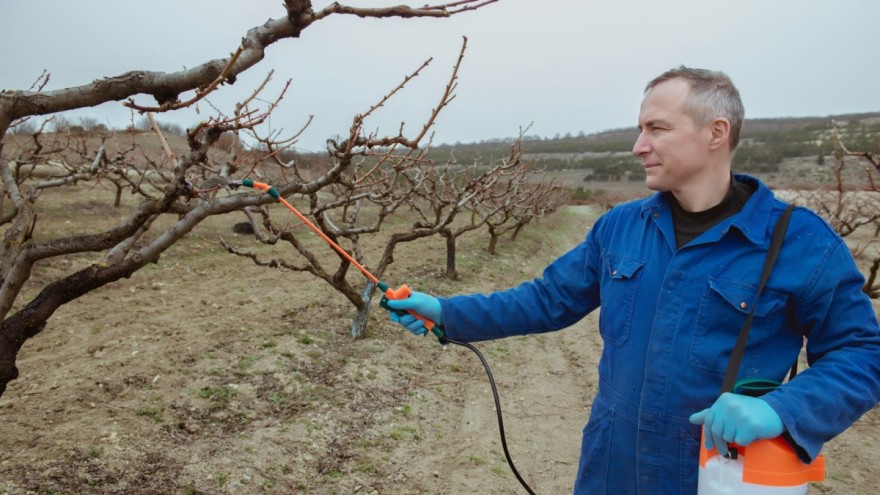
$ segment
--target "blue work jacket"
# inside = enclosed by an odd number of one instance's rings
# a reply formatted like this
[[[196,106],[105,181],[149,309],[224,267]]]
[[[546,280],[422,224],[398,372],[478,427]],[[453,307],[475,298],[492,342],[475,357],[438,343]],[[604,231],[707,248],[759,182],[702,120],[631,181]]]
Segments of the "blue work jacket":
[[[600,383],[583,436],[581,456],[573,493],[580,495],[685,495],[696,494],[700,427],[689,423],[688,416],[711,405],[717,398],[732,348],[754,301],[775,221],[786,207],[761,181],[739,174],[734,178],[757,187],[741,211],[677,250],[671,210],[662,193],[617,206],[597,220],[583,242],[548,266],[541,277],[506,291],[441,299],[444,325],[449,338],[472,341],[551,331],[570,326],[601,305],[598,327],[604,342],[599,368]],[[869,298],[861,291],[864,281],[844,241],[819,216],[804,207],[795,209],[776,265],[757,305],[739,377],[783,381],[806,338],[809,369],[764,397],[781,418],[804,460],[814,459],[824,444],[877,404],[880,397],[880,330]]]

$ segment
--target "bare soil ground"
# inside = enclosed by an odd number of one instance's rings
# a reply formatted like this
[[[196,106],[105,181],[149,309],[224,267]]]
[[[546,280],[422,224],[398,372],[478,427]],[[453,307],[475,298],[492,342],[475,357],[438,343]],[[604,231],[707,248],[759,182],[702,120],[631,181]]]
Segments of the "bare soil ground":
[[[374,307],[368,338],[353,341],[348,335],[352,310],[343,298],[309,275],[262,268],[224,253],[216,241],[219,234],[239,245],[272,252],[230,232],[236,216],[210,219],[154,266],[79,299],[60,310],[42,333],[25,345],[18,361],[21,374],[0,400],[0,494],[458,494],[523,494],[504,461],[488,382],[476,356],[459,347],[441,348],[432,337],[417,338],[389,323],[383,310]],[[577,465],[581,434],[595,389],[600,342],[594,314],[564,332],[480,344],[499,384],[508,440],[519,470],[538,494],[569,494]],[[526,229],[515,243],[506,243],[494,258],[483,251],[487,240],[478,233],[464,238],[458,252],[461,281],[451,282],[440,275],[445,254],[440,240],[428,240],[402,249],[385,280],[442,295],[505,288],[540,274],[545,264],[583,238],[596,213],[587,207],[571,207]],[[880,450],[880,417],[875,409],[823,450],[829,462],[828,480],[810,488],[813,494],[875,495],[880,492],[880,473],[875,456]],[[72,222],[85,215],[96,224],[113,221],[118,214],[102,196],[61,202],[41,214],[58,232],[77,228]],[[31,291],[70,267],[90,263],[88,256],[73,256],[39,267]]]

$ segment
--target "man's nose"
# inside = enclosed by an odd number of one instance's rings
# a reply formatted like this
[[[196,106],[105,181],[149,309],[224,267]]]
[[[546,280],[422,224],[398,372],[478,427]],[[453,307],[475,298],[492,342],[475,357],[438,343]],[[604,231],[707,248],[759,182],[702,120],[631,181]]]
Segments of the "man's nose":
[[[641,156],[648,153],[650,150],[650,146],[648,140],[643,132],[641,132],[638,137],[633,147],[632,151],[633,155],[637,156]]]

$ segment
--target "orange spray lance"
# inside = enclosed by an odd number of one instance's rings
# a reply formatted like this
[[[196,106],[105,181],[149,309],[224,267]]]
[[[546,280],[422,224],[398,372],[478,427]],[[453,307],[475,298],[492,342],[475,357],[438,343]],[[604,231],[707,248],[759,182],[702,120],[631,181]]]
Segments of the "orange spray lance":
[[[239,181],[229,181],[227,185],[233,188],[244,186],[264,191],[281,203],[336,251],[359,270],[382,291],[383,295],[380,306],[389,311],[396,311],[387,306],[387,300],[399,300],[408,298],[412,293],[409,287],[405,284],[396,289],[392,289],[386,284],[382,282],[341,247],[323,232],[312,222],[281,196],[277,189],[267,184],[249,179],[243,179]],[[423,322],[426,329],[431,331],[442,343],[445,338],[443,331],[432,321],[412,311],[408,312]]]

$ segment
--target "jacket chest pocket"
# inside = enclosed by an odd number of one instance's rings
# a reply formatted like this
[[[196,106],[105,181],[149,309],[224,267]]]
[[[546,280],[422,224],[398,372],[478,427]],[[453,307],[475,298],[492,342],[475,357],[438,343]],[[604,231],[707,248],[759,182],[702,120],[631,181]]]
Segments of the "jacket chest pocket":
[[[731,353],[744,323],[754,304],[758,286],[734,280],[710,277],[707,289],[700,304],[696,318],[694,331],[689,352],[689,361],[696,370],[710,375],[723,376],[726,371]],[[752,321],[745,352],[740,370],[750,374],[749,370],[760,370],[760,356],[758,350],[761,344],[781,329],[784,323],[785,313],[782,309],[786,305],[787,295],[764,287],[757,304]]]
[[[634,258],[603,252],[602,267],[601,302],[599,318],[599,325],[600,333],[605,343],[619,346],[626,342],[629,335],[641,269],[645,262]]]

